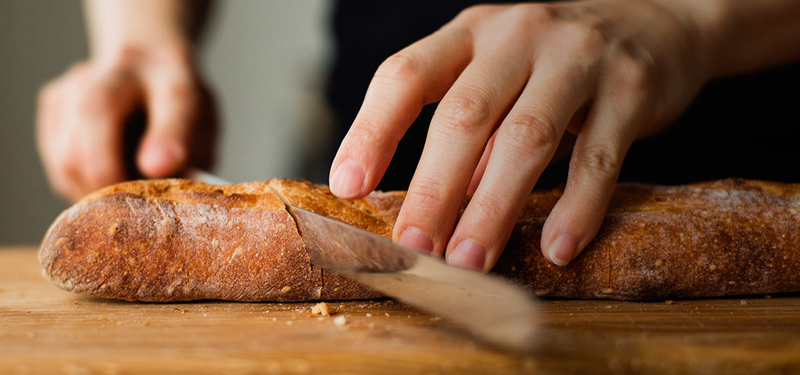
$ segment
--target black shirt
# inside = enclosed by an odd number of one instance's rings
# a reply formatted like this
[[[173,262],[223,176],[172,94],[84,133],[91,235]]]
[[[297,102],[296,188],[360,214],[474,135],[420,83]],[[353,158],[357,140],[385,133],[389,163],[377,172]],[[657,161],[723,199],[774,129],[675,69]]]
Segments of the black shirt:
[[[655,136],[635,142],[629,151],[620,174],[620,180],[664,184],[678,184],[731,177],[800,182],[800,147],[796,144],[800,138],[800,62],[752,74],[722,79],[709,83],[684,113],[668,128]],[[336,148],[355,117],[373,74],[381,62],[394,53],[438,29],[468,6],[488,1],[423,1],[417,0],[395,1],[343,0],[337,2],[333,22],[337,51],[329,76],[327,95],[335,114],[336,138],[331,140],[328,160],[322,162],[329,166]],[[426,107],[400,143],[397,152],[379,188],[385,190],[406,189],[422,152],[428,125],[435,108],[434,104]],[[566,181],[568,159],[549,166],[537,184],[537,188],[550,188]]]

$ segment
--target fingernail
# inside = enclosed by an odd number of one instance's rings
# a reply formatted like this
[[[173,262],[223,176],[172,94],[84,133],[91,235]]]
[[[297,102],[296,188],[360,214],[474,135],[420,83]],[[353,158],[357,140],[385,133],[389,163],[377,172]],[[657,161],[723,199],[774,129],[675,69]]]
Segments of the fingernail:
[[[433,250],[433,243],[431,239],[421,231],[419,229],[412,227],[407,227],[401,234],[398,240],[398,243],[404,245],[412,247],[422,252],[430,254]]]
[[[185,162],[186,155],[182,147],[175,142],[164,141],[151,143],[143,153],[141,161],[142,170],[151,177],[166,177],[176,172],[177,168],[181,167]]]
[[[475,242],[469,239],[466,239],[459,242],[457,246],[452,251],[447,260],[449,264],[463,268],[479,270],[482,270],[484,266],[486,258],[486,252],[484,248]]]
[[[365,173],[363,168],[351,162],[345,162],[338,166],[331,179],[331,188],[333,193],[340,198],[353,198],[358,196],[361,192],[363,188],[365,176]]]
[[[578,243],[579,242],[577,237],[569,233],[562,233],[555,239],[548,249],[548,253],[553,263],[559,266],[565,266],[575,257],[577,249]]]

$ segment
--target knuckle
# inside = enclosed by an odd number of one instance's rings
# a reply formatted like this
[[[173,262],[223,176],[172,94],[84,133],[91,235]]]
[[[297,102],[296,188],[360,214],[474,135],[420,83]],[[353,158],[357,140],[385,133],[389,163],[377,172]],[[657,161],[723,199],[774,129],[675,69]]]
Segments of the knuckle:
[[[107,88],[100,85],[96,85],[83,92],[78,99],[78,112],[86,116],[95,118],[99,117],[101,118],[109,116],[115,103],[113,93]]]
[[[417,207],[423,207],[425,208],[439,206],[444,200],[444,196],[441,184],[434,179],[426,178],[416,178],[409,187],[408,195],[415,197]]]
[[[361,149],[377,144],[382,138],[382,133],[378,131],[378,127],[374,125],[374,123],[367,121],[359,120],[354,123],[347,135],[349,145]]]
[[[196,127],[202,111],[202,98],[199,86],[190,80],[176,80],[165,84],[159,90],[157,100],[162,101],[162,109],[156,117],[161,121],[182,126]]]
[[[64,156],[56,161],[56,165],[57,169],[62,173],[58,173],[66,178],[77,179],[81,174],[81,168],[83,164],[79,158],[74,153],[69,153]]]
[[[505,30],[503,40],[509,41],[518,45],[523,46],[530,45],[531,38],[537,34],[536,30],[551,23],[555,17],[551,7],[545,4],[519,4],[509,7],[502,15],[502,20]]]
[[[646,91],[654,85],[656,76],[655,73],[655,68],[653,64],[645,60],[640,60],[631,66],[628,80],[631,87],[636,91]]]
[[[505,202],[499,198],[499,196],[495,195],[485,194],[478,199],[474,199],[470,202],[470,206],[474,204],[479,218],[483,220],[490,220],[493,224],[503,220],[507,215]]]
[[[473,134],[480,128],[485,126],[491,115],[491,106],[490,101],[485,95],[475,94],[460,94],[442,100],[437,111],[441,116],[441,124],[458,133],[469,135]],[[479,90],[473,90],[474,93]]]
[[[199,88],[197,84],[192,81],[187,79],[188,80],[180,80],[172,82],[165,88],[167,97],[170,100],[177,103],[183,103],[190,108],[198,105],[200,101]]]
[[[617,49],[617,64],[619,71],[620,79],[623,85],[634,90],[644,90],[652,86],[655,80],[657,67],[655,61],[650,53],[645,50],[630,43],[621,43]]]
[[[481,18],[488,12],[497,6],[483,4],[471,6],[463,10],[457,15],[456,20],[470,23],[475,21]]]
[[[422,58],[413,52],[407,51],[401,51],[386,59],[376,70],[375,77],[382,78],[388,78],[394,80],[405,80],[411,78],[418,78],[423,75],[424,66]]]
[[[554,121],[544,118],[544,116],[524,113],[526,114],[516,114],[508,120],[506,131],[509,133],[509,137],[517,144],[519,144],[520,151],[524,154],[528,154],[540,152],[541,150],[554,147],[559,138]]]
[[[179,48],[175,47],[166,48],[163,52],[163,55],[166,62],[177,66],[184,67],[188,67],[192,66],[194,57],[191,49],[181,47]]]
[[[566,37],[564,38],[570,42],[564,44],[580,54],[592,53],[601,51],[607,45],[608,39],[606,27],[600,20],[589,20],[585,22],[571,22],[564,25],[562,31]]]
[[[575,154],[572,167],[580,170],[583,172],[599,175],[602,179],[611,178],[617,175],[620,169],[622,161],[620,157],[607,146],[601,145],[589,147],[582,151]]]
[[[510,13],[517,15],[517,21],[525,25],[543,24],[552,21],[557,17],[553,7],[547,4],[517,4],[510,8]]]

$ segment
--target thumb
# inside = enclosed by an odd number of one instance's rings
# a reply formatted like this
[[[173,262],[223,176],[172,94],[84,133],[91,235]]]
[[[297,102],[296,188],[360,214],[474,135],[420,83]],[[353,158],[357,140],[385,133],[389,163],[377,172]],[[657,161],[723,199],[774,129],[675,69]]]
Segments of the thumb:
[[[190,144],[199,115],[199,90],[192,80],[173,79],[150,79],[150,84],[146,85],[146,96],[145,103],[148,115],[148,123],[137,154],[137,164],[141,172],[147,177],[158,178],[168,177],[177,174],[185,168],[188,159]]]

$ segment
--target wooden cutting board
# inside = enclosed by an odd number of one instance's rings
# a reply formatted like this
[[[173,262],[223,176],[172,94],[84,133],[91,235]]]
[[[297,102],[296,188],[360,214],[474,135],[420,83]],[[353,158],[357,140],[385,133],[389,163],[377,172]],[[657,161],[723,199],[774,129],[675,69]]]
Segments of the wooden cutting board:
[[[331,303],[336,315],[344,315],[348,324],[342,327],[334,325],[333,318],[308,317],[312,303],[234,303],[215,301],[169,304],[132,303],[92,298],[61,291],[43,278],[34,247],[0,248],[0,373],[97,374],[171,373],[286,374],[423,374],[454,373],[495,374],[536,373],[636,373],[703,374],[800,373],[800,298],[796,296],[759,296],[740,298],[642,303],[605,301],[543,301],[541,317],[544,324],[541,350],[528,356],[487,348],[439,318],[389,300],[361,301]]]

